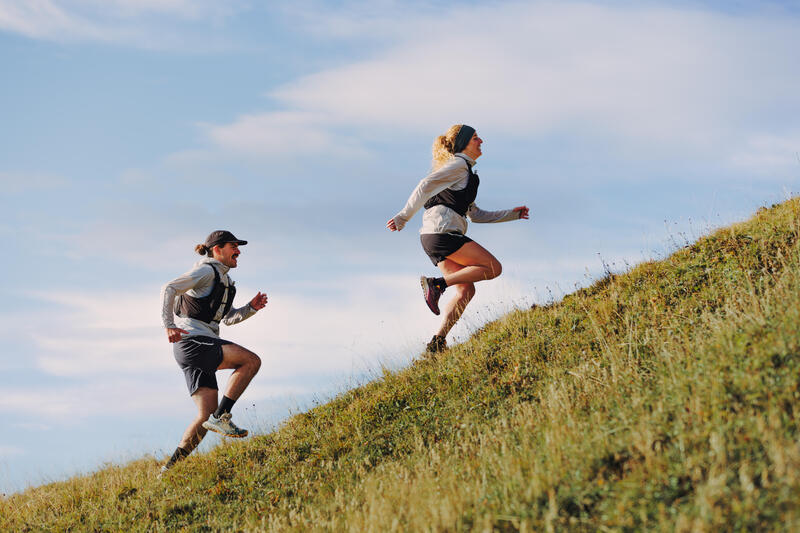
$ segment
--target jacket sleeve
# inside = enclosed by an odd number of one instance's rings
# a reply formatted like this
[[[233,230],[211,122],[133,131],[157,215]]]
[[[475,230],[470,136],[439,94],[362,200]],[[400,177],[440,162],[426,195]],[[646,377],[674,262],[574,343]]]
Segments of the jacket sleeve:
[[[400,231],[405,225],[424,205],[427,200],[464,178],[467,173],[466,165],[466,161],[459,157],[455,157],[443,166],[422,179],[411,194],[405,206],[394,218],[395,224]]]
[[[242,307],[235,309],[232,307],[229,311],[227,315],[223,319],[223,323],[227,325],[231,325],[236,324],[243,321],[257,313],[257,310],[254,309],[248,304]]]
[[[161,292],[162,308],[162,323],[165,328],[173,328],[177,327],[174,322],[174,308],[175,298],[191,289],[207,285],[213,282],[214,277],[213,268],[209,265],[198,265],[188,272],[173,280],[164,285]]]
[[[471,221],[477,223],[493,223],[510,221],[519,219],[519,212],[512,209],[493,211],[486,211],[481,209],[474,203],[468,208],[467,215]]]

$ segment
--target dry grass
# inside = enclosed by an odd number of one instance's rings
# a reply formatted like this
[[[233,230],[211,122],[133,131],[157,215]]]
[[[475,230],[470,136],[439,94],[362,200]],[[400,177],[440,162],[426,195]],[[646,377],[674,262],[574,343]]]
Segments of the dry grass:
[[[193,531],[207,530],[344,531],[630,531],[799,530],[800,522],[800,442],[798,438],[798,400],[800,393],[800,293],[799,200],[793,200],[758,212],[752,220],[716,232],[664,260],[643,264],[624,274],[612,275],[547,307],[515,312],[488,326],[432,363],[420,362],[344,394],[329,403],[288,420],[280,430],[239,443],[231,443],[183,462],[165,481],[156,481],[157,461],[143,460],[64,482],[36,488],[0,501],[0,531],[76,530]]]

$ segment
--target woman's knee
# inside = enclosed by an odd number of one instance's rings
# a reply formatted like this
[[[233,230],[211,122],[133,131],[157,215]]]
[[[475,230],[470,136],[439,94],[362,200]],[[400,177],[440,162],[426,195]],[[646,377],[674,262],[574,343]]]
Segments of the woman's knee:
[[[259,371],[262,362],[260,357],[259,356],[255,354],[251,354],[251,357],[249,361],[249,365],[251,366],[253,373],[255,373]]]
[[[490,276],[486,279],[493,279],[499,276],[502,272],[502,266],[500,262],[496,260],[492,260],[487,267],[487,270]]]
[[[475,293],[475,287],[474,283],[461,283],[456,285],[456,298],[469,301],[474,295]]]

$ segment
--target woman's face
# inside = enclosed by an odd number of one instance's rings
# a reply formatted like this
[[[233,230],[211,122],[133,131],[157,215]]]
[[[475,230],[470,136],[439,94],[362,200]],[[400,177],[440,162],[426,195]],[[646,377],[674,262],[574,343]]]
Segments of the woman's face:
[[[474,133],[466,148],[462,151],[467,155],[473,159],[477,159],[482,153],[481,149],[482,139],[475,133]]]

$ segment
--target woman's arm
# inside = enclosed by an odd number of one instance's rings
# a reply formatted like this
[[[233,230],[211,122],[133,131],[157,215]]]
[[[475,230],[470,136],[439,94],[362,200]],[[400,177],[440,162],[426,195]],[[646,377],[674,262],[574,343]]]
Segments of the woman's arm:
[[[405,206],[400,212],[387,222],[387,228],[391,231],[401,231],[405,225],[424,205],[427,200],[456,183],[467,175],[466,161],[460,157],[454,157],[443,166],[422,179],[411,194]]]
[[[492,223],[503,222],[521,219],[529,219],[529,209],[525,206],[521,206],[511,209],[495,211],[487,211],[480,209],[474,202],[467,211],[467,215],[473,223]]]

